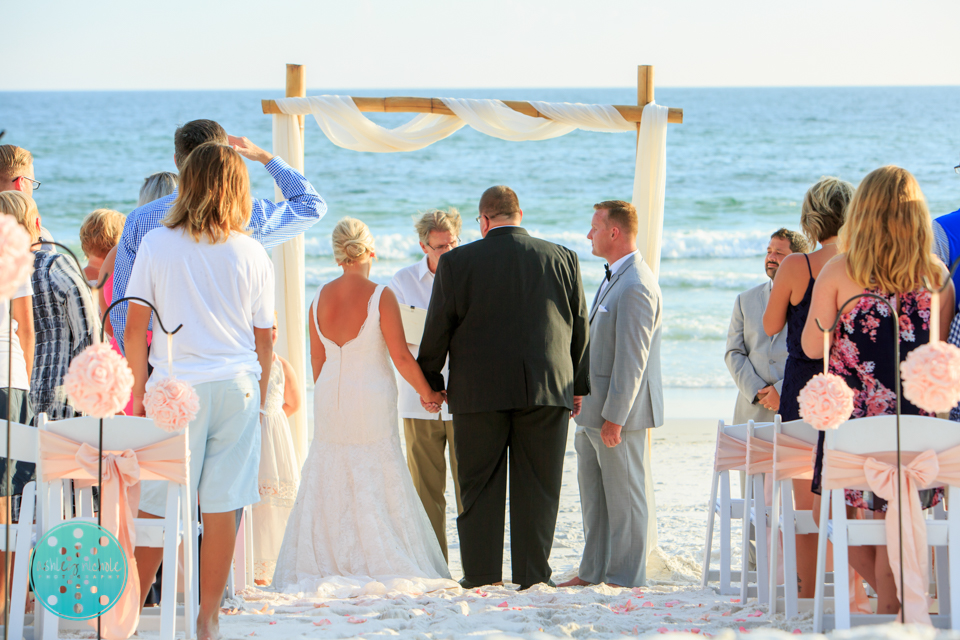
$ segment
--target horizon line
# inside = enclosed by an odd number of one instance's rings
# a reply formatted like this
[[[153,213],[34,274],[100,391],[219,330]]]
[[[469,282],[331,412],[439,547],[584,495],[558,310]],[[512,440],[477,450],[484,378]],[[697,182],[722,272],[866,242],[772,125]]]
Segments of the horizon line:
[[[621,86],[473,86],[451,87],[329,87],[317,89],[307,89],[308,93],[315,91],[423,91],[452,90],[456,91],[473,90],[615,90],[632,90],[636,85],[623,85]],[[903,84],[899,85],[855,84],[836,84],[812,85],[658,85],[656,89],[840,89],[902,89],[925,88],[958,88],[960,84]],[[284,91],[280,88],[168,88],[92,88],[0,89],[0,94],[11,93],[134,92],[215,92],[258,91],[271,92]]]

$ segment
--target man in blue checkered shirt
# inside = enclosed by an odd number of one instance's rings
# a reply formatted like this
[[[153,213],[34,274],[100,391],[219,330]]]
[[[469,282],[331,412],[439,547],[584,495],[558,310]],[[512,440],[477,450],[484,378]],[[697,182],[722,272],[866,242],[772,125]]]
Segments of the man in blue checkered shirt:
[[[248,228],[253,238],[269,249],[295,237],[317,222],[326,213],[326,203],[304,176],[281,159],[261,149],[244,137],[229,136],[219,124],[210,120],[194,120],[183,125],[175,131],[175,163],[179,168],[192,150],[201,144],[212,141],[231,145],[246,159],[261,162],[273,178],[286,200],[281,202],[253,199],[252,213]],[[172,194],[137,208],[128,215],[116,255],[114,271],[113,299],[118,300],[125,295],[140,242],[149,231],[158,228],[177,196],[176,189]],[[110,313],[113,333],[122,352],[124,348],[124,333],[128,304],[124,302],[113,308]]]

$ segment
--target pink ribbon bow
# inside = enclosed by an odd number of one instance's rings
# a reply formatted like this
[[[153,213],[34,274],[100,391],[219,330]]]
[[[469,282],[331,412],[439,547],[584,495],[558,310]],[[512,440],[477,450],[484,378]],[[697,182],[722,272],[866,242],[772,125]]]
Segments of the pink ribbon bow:
[[[896,453],[892,452],[866,457],[844,452],[827,450],[824,457],[823,483],[824,489],[856,488],[863,485],[888,502],[885,522],[887,551],[907,623],[932,624],[928,612],[927,587],[929,580],[929,569],[926,528],[918,491],[937,485],[960,485],[960,446],[938,454],[934,450],[902,453],[901,477],[903,488],[903,570],[905,585],[900,585],[900,569],[899,490],[897,486]]]
[[[134,518],[139,509],[140,480],[164,480],[180,483],[186,483],[189,455],[185,433],[137,450],[103,451],[102,486],[100,505],[103,527],[117,537],[127,559],[128,569],[126,584],[117,604],[101,617],[101,634],[108,640],[126,640],[137,630],[140,612],[140,588],[134,552],[136,545],[136,534]],[[98,462],[97,449],[85,443],[79,443],[47,431],[39,433],[42,479],[45,483],[59,479],[76,479],[78,488],[97,484]],[[87,623],[96,628],[96,619]]]
[[[754,475],[759,473],[766,474],[772,473],[773,469],[773,458],[774,452],[773,443],[764,441],[755,437],[748,437],[745,471],[749,475]]]

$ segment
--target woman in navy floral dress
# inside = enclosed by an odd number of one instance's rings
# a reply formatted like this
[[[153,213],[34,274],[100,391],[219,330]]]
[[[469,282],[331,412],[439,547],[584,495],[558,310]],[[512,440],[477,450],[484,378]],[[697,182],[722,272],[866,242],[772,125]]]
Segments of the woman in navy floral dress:
[[[823,357],[823,338],[815,320],[826,326],[832,325],[841,305],[857,294],[873,293],[888,299],[899,314],[898,333],[901,361],[914,349],[929,341],[930,295],[923,286],[924,276],[936,285],[945,281],[948,272],[932,251],[932,229],[926,201],[914,177],[904,169],[887,165],[866,175],[850,203],[838,246],[842,253],[825,265],[815,285],[811,308],[802,336],[803,351],[811,358]],[[888,306],[873,298],[860,298],[841,309],[844,313],[831,341],[829,371],[844,378],[855,394],[852,418],[894,414],[896,410],[895,375],[899,363],[894,361],[894,318]],[[878,547],[850,547],[850,564],[878,593],[877,613],[899,612],[896,587],[886,552],[877,553]],[[849,507],[875,511],[875,518],[885,516],[886,502],[869,492],[846,490],[846,503]],[[941,339],[945,339],[956,306],[952,282],[941,297],[940,323]],[[929,507],[941,500],[942,488],[921,492],[921,501]],[[925,415],[920,409],[901,397],[901,413]],[[823,441],[821,435],[813,488],[819,486]],[[819,499],[814,508],[815,518],[819,513]]]

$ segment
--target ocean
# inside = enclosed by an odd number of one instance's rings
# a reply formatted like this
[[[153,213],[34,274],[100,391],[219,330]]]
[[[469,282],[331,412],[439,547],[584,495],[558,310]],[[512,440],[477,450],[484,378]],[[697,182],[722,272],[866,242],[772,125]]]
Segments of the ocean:
[[[726,334],[735,295],[764,281],[763,255],[770,233],[782,226],[799,230],[800,203],[807,188],[824,175],[835,175],[856,184],[872,169],[894,163],[915,173],[935,217],[960,207],[960,177],[952,171],[960,156],[960,87],[931,88],[877,88],[657,89],[658,103],[684,108],[684,123],[670,125],[667,141],[667,179],[663,256],[660,279],[664,299],[663,372],[673,398],[684,389],[732,389],[733,383],[723,361]],[[579,132],[544,142],[508,143],[465,129],[423,151],[399,154],[355,153],[331,145],[310,116],[306,125],[306,174],[327,201],[329,213],[307,233],[307,301],[319,286],[338,275],[328,237],[335,222],[348,214],[366,222],[374,233],[379,257],[371,272],[375,281],[387,283],[395,271],[421,258],[412,217],[428,208],[456,206],[464,216],[464,242],[480,238],[475,218],[480,193],[492,184],[509,184],[519,195],[525,226],[536,235],[575,249],[581,260],[585,287],[590,300],[603,275],[603,261],[591,255],[586,235],[595,201],[631,198],[636,136]],[[78,229],[84,215],[101,206],[131,212],[144,177],[158,171],[174,171],[172,134],[178,124],[197,118],[217,119],[232,135],[245,135],[265,149],[271,146],[271,117],[261,114],[259,99],[283,97],[279,90],[184,92],[0,92],[0,129],[7,129],[1,143],[21,145],[34,154],[36,178],[44,183],[35,195],[44,223],[57,239],[79,250]],[[355,95],[416,95],[625,104],[635,103],[635,88],[615,89],[534,89],[309,91]],[[251,187],[256,197],[273,198],[272,180],[261,166],[250,162]],[[384,126],[397,126],[412,114],[367,114]]]

